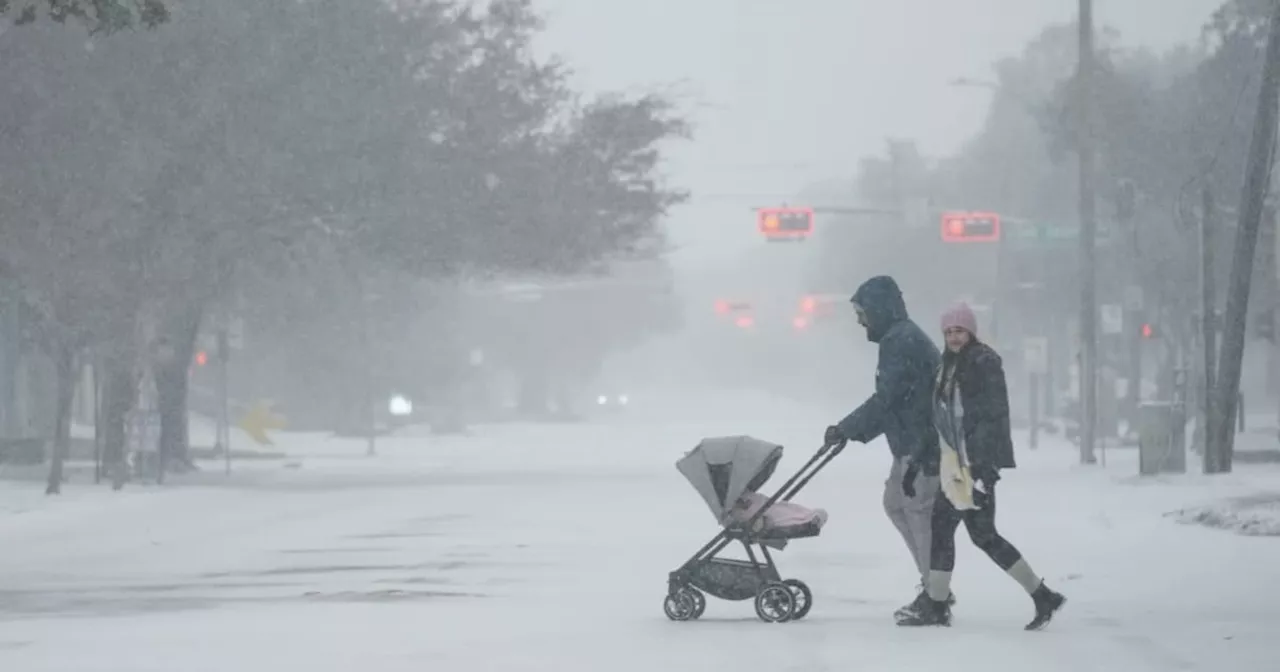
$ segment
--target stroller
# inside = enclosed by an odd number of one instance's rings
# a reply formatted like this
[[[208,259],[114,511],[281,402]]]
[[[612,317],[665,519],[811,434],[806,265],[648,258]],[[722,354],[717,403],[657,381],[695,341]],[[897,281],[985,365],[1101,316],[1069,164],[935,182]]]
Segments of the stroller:
[[[747,436],[706,438],[676,463],[679,470],[704,499],[723,529],[679,568],[670,573],[663,612],[674,622],[698,619],[707,607],[704,592],[721,599],[735,601],[754,599],[756,615],[763,621],[773,623],[804,619],[812,606],[812,593],[806,584],[796,579],[781,579],[769,549],[783,551],[789,540],[818,536],[827,519],[826,511],[806,509],[789,501],[843,448],[843,444],[825,445],[770,498],[758,493],[775,471],[784,451],[781,446]],[[743,544],[748,561],[714,557],[736,540]],[[758,560],[752,545],[758,546],[764,563]]]

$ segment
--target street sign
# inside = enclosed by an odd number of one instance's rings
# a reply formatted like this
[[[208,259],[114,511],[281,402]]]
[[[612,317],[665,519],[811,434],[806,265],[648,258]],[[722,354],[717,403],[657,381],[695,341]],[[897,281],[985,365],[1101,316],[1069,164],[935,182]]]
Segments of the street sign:
[[[942,240],[946,242],[963,243],[995,242],[1000,240],[1001,230],[1001,220],[999,214],[986,212],[952,212],[944,212],[941,218],[941,232]]]
[[[1023,343],[1024,366],[1027,373],[1044,375],[1048,373],[1049,366],[1048,349],[1048,337],[1025,337]]]
[[[1127,310],[1136,311],[1142,311],[1144,304],[1144,293],[1142,287],[1134,285],[1130,285],[1125,287],[1124,296],[1124,305]]]
[[[242,350],[244,346],[244,320],[239,317],[231,317],[227,323],[227,344],[230,349],[235,350]]]
[[[1123,317],[1124,311],[1122,304],[1105,304],[1101,306],[1101,330],[1103,334],[1112,335],[1123,334],[1124,321]]]
[[[1020,221],[1016,223],[1011,223],[1007,228],[1007,237],[1012,241],[1040,244],[1067,243],[1078,241],[1079,237],[1079,225],[1075,223],[1062,224],[1042,221]],[[1110,241],[1110,226],[1105,222],[1099,222],[1097,229],[1097,239],[1100,244]]]

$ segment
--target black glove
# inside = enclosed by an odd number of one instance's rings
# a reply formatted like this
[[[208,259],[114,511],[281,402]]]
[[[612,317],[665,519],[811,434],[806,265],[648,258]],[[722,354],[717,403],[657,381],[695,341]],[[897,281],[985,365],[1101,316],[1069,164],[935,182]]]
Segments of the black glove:
[[[916,498],[915,480],[919,472],[919,464],[913,461],[908,463],[908,465],[903,475],[901,485],[904,495],[908,498]]]
[[[846,438],[840,430],[838,426],[833,425],[826,428],[824,436],[824,445],[834,447],[847,442]]]
[[[999,473],[997,469],[984,465],[971,465],[970,472],[974,488],[974,502],[981,507],[985,501],[989,501],[991,495],[994,487],[999,478]]]

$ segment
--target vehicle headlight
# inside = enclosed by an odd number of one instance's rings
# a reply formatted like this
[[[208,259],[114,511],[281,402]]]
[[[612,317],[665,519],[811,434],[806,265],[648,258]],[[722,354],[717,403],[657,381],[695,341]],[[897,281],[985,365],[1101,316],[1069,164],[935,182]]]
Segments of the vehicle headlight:
[[[389,413],[393,416],[401,417],[411,415],[413,411],[413,404],[407,397],[398,394],[391,397],[388,406]]]
[[[617,400],[620,405],[627,405],[629,402],[629,398],[626,394],[618,396]]]
[[[608,401],[608,397],[605,395],[599,395],[597,398],[597,405],[607,405]]]

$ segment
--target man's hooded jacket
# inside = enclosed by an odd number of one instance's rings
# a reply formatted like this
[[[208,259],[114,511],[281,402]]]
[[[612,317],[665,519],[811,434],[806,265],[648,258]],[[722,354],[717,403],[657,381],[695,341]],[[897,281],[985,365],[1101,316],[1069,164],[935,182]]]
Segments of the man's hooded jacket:
[[[920,464],[925,474],[937,474],[939,439],[933,420],[933,390],[936,372],[940,364],[940,352],[932,340],[909,318],[901,292],[895,281],[890,276],[877,276],[868,280],[857,289],[851,300],[862,315],[869,341],[879,344],[879,351],[874,394],[837,425],[847,439],[866,443],[884,434],[894,457],[910,457]]]

